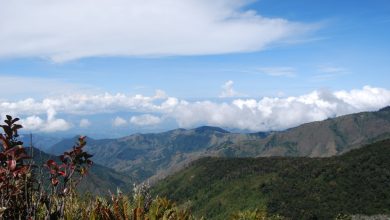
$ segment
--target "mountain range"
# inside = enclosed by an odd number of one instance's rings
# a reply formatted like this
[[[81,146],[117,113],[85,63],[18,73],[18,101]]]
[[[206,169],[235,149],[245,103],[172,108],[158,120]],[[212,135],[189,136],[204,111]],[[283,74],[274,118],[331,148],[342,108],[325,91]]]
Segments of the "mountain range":
[[[191,162],[200,158],[209,156],[218,157],[258,157],[271,156],[328,157],[341,154],[370,143],[390,138],[390,106],[375,112],[363,112],[305,124],[284,131],[249,133],[232,133],[217,127],[205,126],[193,129],[177,129],[161,133],[143,134],[136,134],[116,139],[107,139],[97,140],[89,138],[87,150],[94,155],[93,159],[97,163],[115,170],[140,181],[160,179],[185,167]],[[50,148],[47,152],[58,155],[73,145],[76,138],[61,140]]]

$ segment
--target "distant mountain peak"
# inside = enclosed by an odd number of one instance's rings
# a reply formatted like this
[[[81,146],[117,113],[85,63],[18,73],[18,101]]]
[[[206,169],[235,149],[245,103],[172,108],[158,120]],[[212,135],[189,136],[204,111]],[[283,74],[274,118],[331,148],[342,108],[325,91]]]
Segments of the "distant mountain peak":
[[[223,129],[218,127],[208,126],[202,126],[200,127],[193,129],[194,131],[198,133],[211,132],[227,133],[231,133]]]
[[[381,112],[386,111],[390,111],[390,106],[386,106],[388,107],[385,107],[379,110]]]

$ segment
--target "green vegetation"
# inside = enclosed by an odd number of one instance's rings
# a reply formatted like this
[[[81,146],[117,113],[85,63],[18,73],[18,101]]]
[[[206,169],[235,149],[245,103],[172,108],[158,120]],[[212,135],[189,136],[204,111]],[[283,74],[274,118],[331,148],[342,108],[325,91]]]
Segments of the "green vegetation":
[[[341,156],[326,158],[285,158],[281,157],[261,158],[204,158],[195,162],[186,169],[158,183],[154,188],[154,192],[161,195],[182,203],[186,202],[190,204],[196,216],[204,216],[211,219],[225,219],[242,210],[265,210],[272,215],[278,215],[294,219],[333,219],[339,216],[357,214],[373,215],[390,213],[390,140],[384,140],[349,152]]]

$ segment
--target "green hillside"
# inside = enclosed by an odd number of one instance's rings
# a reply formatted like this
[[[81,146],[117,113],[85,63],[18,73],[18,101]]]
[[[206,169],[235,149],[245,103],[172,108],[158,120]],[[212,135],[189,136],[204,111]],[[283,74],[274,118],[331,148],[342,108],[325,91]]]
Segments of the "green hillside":
[[[332,219],[339,214],[390,214],[390,140],[384,140],[349,152],[341,156],[325,158],[285,157],[253,158],[203,158],[195,162],[187,168],[159,182],[154,188],[155,193],[169,198],[179,202],[191,204],[193,212],[198,216],[204,216],[211,219],[225,219],[233,213],[242,210],[266,209],[269,214],[278,214],[293,219]]]

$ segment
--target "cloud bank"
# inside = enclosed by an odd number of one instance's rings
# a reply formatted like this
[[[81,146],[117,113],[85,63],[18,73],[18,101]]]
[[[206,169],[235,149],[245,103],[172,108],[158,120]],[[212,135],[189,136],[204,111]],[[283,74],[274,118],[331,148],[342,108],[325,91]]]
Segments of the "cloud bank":
[[[46,57],[59,62],[87,57],[100,56],[154,56],[218,54],[255,51],[261,50],[271,44],[292,38],[296,38],[316,28],[315,25],[293,22],[280,18],[266,18],[254,11],[243,8],[253,1],[245,0],[138,0],[31,0],[0,0],[0,57]]]
[[[279,97],[264,97],[259,99],[247,98],[238,98],[228,101],[224,99],[213,101],[208,100],[196,101],[189,101],[167,96],[163,91],[157,91],[155,96],[148,96],[138,95],[130,96],[123,94],[78,95],[49,98],[41,100],[27,99],[14,102],[0,101],[0,113],[3,117],[7,114],[22,116],[23,122],[28,129],[46,131],[59,131],[71,128],[71,123],[56,117],[57,112],[62,114],[81,115],[84,119],[89,115],[104,113],[127,112],[136,114],[129,120],[118,117],[112,122],[114,126],[134,125],[139,126],[160,125],[166,120],[173,120],[178,126],[187,128],[202,125],[209,125],[257,131],[281,130],[308,122],[321,120],[332,117],[364,111],[377,110],[390,104],[390,90],[368,86],[348,91],[326,91],[318,90],[301,96]],[[46,113],[48,119],[44,120],[39,116]]]

